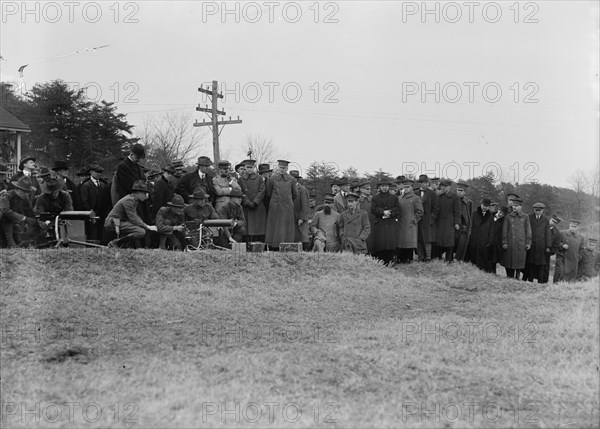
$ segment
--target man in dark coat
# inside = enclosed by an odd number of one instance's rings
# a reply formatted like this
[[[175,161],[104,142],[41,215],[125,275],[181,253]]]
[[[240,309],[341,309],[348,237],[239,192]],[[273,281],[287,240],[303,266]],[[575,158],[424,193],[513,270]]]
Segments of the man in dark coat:
[[[488,249],[490,230],[492,223],[492,214],[489,209],[491,202],[491,200],[487,198],[483,198],[479,207],[473,212],[472,217],[471,233],[469,239],[469,251],[471,262],[484,271],[488,271],[490,263],[489,259]]]
[[[118,165],[116,170],[117,188],[118,197],[121,199],[129,194],[134,182],[140,180],[146,183],[146,176],[141,165],[138,163],[145,158],[145,148],[140,144],[134,144],[131,149],[129,156],[122,160]]]
[[[508,212],[508,206],[501,206],[496,212],[490,222],[490,226],[488,238],[487,249],[488,255],[487,257],[489,264],[485,271],[496,274],[497,263],[503,263],[504,251],[502,247],[502,237],[503,225],[506,218],[505,217]]]
[[[296,180],[286,172],[290,161],[278,160],[278,168],[268,180],[266,186],[266,194],[270,201],[267,219],[265,243],[269,246],[277,250],[281,242],[294,242],[295,234],[295,230],[294,201],[297,197],[297,193]]]
[[[11,183],[19,181],[22,177],[27,177],[34,188],[34,190],[30,191],[28,197],[31,204],[33,207],[35,197],[41,194],[41,188],[36,176],[36,158],[32,156],[27,156],[20,161],[18,167],[18,172],[10,179]]]
[[[89,211],[93,210],[96,215],[100,218],[95,221],[86,220],[86,234],[89,239],[93,240],[102,241],[103,227],[105,219],[111,209],[109,190],[109,184],[99,176],[105,169],[98,164],[91,164],[89,168],[90,176],[89,180],[83,183],[80,188],[81,205],[81,209],[85,211]]]
[[[398,221],[398,217],[400,213],[400,207],[398,198],[389,192],[391,181],[383,181],[378,184],[380,192],[372,198],[371,213],[375,216],[373,233],[373,254],[387,266],[393,260],[398,240],[399,230]]]
[[[453,261],[453,251],[455,243],[455,231],[460,230],[461,214],[461,201],[457,194],[451,191],[451,181],[443,178],[440,182],[439,206],[440,210],[436,225],[436,243],[438,250],[438,256],[440,259],[445,252],[445,259],[448,263]]]
[[[214,172],[210,171],[210,166],[213,164],[209,157],[205,156],[199,156],[197,164],[197,170],[185,174],[181,179],[175,189],[175,192],[183,197],[187,204],[189,201],[189,195],[192,195],[196,189],[201,188],[208,198],[208,202],[212,204],[215,198],[215,193],[213,184]]]
[[[265,179],[256,172],[256,160],[244,160],[245,169],[238,182],[242,190],[243,196],[242,205],[247,224],[245,242],[250,242],[255,241],[264,242],[265,231],[267,219],[267,212],[264,203],[265,194],[266,190]]]
[[[560,281],[574,282],[577,278],[577,272],[582,253],[584,249],[584,238],[579,232],[580,220],[571,219],[569,223],[569,229],[566,231],[561,231],[562,239],[561,248],[556,257],[554,278],[552,282],[556,283]]]
[[[340,214],[348,208],[347,204],[346,197],[349,191],[350,181],[344,177],[338,181],[338,185],[340,190],[334,197],[334,207],[336,211]]]
[[[359,195],[349,192],[346,198],[348,209],[341,213],[340,226],[340,235],[342,246],[342,251],[350,251],[356,254],[366,254],[367,250],[366,241],[371,232],[369,217],[367,213],[358,206]]]
[[[69,177],[69,164],[65,161],[60,160],[56,160],[52,169],[54,171],[59,175],[62,180],[64,184],[63,190],[68,192],[72,200],[74,210],[83,210],[81,206],[81,200],[79,190],[76,184]]]
[[[600,270],[600,253],[596,251],[597,239],[588,238],[588,246],[582,251],[581,258],[579,264],[577,276],[577,280],[585,281],[597,276]]]
[[[300,183],[301,177],[298,170],[291,170],[290,174],[296,181],[297,193],[297,197],[294,201],[294,213],[296,225],[295,226],[295,242],[301,242],[303,246],[303,250],[308,251],[310,245],[308,215],[309,194],[307,188]]]
[[[466,195],[466,190],[469,185],[463,182],[459,182],[457,185],[457,194],[460,199],[461,204],[460,227],[455,233],[455,258],[460,261],[470,261],[470,256],[468,252],[469,237],[471,230],[471,223],[473,211],[473,203]]]
[[[61,177],[56,172],[50,172],[48,176],[44,179],[44,192],[37,198],[34,210],[35,214],[48,213],[53,215],[57,215],[64,211],[73,211],[73,203],[70,195],[64,188]]]
[[[531,228],[528,215],[522,212],[522,205],[523,201],[520,199],[513,199],[512,204],[513,210],[507,215],[503,225],[502,240],[504,252],[504,266],[506,271],[507,277],[511,278],[520,279],[520,272],[524,270],[526,262],[526,253],[531,247]]]
[[[532,231],[532,247],[527,251],[526,265],[523,277],[523,280],[533,282],[534,278],[538,278],[538,283],[544,283],[544,269],[546,261],[546,255],[551,253],[552,237],[549,219],[543,213],[545,205],[539,202],[532,205],[534,213],[529,215],[529,218]]]
[[[542,282],[547,283],[549,280],[549,275],[551,260],[550,262],[551,255],[555,255],[560,251],[562,244],[562,234],[558,228],[558,224],[562,222],[561,218],[554,214],[549,220],[551,239],[550,253],[545,255],[546,259],[545,262]]]
[[[160,208],[165,207],[168,203],[172,201],[174,194],[174,189],[172,181],[175,171],[175,170],[170,164],[162,168],[162,173],[159,179],[155,182],[152,194],[152,200],[153,206],[152,213],[152,217],[155,218]]]
[[[265,187],[265,196],[263,200],[263,203],[268,214],[269,204],[270,203],[269,198],[266,194],[266,185],[268,181],[268,180],[272,175],[272,171],[273,171],[269,164],[259,164],[258,173],[258,175],[262,177],[264,179]]]
[[[419,261],[427,262],[431,260],[432,254],[432,243],[434,240],[435,223],[439,215],[439,200],[437,195],[429,187],[429,177],[425,174],[420,174],[418,181],[419,189],[415,192],[421,198],[423,209],[423,215],[418,225],[418,237],[417,250]]]
[[[10,183],[14,189],[0,194],[0,211],[2,215],[2,226],[4,231],[7,247],[16,247],[22,243],[26,226],[39,231],[38,221],[35,218],[34,212],[28,196],[36,189],[32,184],[28,177],[22,177],[16,182]]]

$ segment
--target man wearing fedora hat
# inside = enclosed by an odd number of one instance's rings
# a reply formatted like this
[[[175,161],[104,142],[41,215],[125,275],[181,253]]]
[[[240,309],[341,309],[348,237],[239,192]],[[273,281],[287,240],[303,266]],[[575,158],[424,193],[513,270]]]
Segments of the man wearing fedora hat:
[[[245,238],[247,242],[255,241],[264,242],[265,231],[267,218],[267,212],[264,204],[264,200],[266,191],[265,179],[258,174],[255,167],[256,161],[251,159],[244,161],[245,168],[243,173],[239,180],[243,195],[242,205],[247,223],[247,234]]]
[[[265,185],[265,195],[263,201],[263,203],[265,207],[266,213],[268,213],[269,205],[269,198],[266,194],[266,185],[268,180],[272,175],[273,170],[270,166],[269,164],[263,163],[259,164],[258,171],[258,175],[262,177],[264,179]]]
[[[534,212],[529,217],[532,233],[532,243],[531,248],[527,251],[526,264],[525,270],[523,276],[523,280],[531,282],[535,279],[538,279],[538,283],[544,283],[544,271],[546,260],[546,255],[551,253],[552,237],[549,219],[544,214],[545,205],[541,202],[537,202],[532,205]]]
[[[341,213],[347,209],[347,204],[346,197],[349,191],[350,181],[347,177],[343,177],[338,181],[339,191],[335,196],[334,201],[334,207],[338,213]]]
[[[63,190],[67,191],[71,197],[73,204],[74,210],[81,210],[81,201],[80,196],[77,190],[77,185],[69,177],[69,165],[67,161],[60,160],[56,160],[52,169],[54,171],[59,175],[61,181],[64,185]]]
[[[488,198],[482,198],[479,206],[473,211],[472,218],[471,233],[469,237],[469,249],[470,261],[483,271],[489,271],[490,263],[488,249],[490,233],[493,221],[493,215],[489,209],[492,201]]]
[[[461,201],[457,194],[451,190],[452,181],[445,179],[441,179],[439,186],[440,193],[438,197],[439,201],[439,215],[436,224],[436,239],[437,253],[436,257],[441,258],[445,253],[445,261],[450,262],[454,261],[453,250],[455,243],[455,231],[460,230],[461,214]]]
[[[38,181],[36,175],[36,158],[32,156],[27,156],[20,161],[18,167],[18,172],[10,178],[11,182],[17,182],[23,177],[29,178],[34,190],[30,191],[28,197],[33,207],[35,197],[41,193],[41,189]]]
[[[296,180],[297,197],[294,201],[295,231],[295,235],[294,242],[302,242],[303,250],[308,251],[310,246],[309,227],[308,223],[309,217],[309,194],[307,188],[299,182],[302,178],[298,170],[292,170],[288,173]]]
[[[172,182],[175,172],[173,165],[167,165],[162,168],[162,173],[160,177],[155,183],[152,195],[153,208],[152,213],[153,218],[156,218],[156,215],[161,208],[167,205],[173,198],[175,192]]]
[[[214,173],[210,168],[213,163],[209,157],[205,156],[199,156],[197,163],[197,170],[186,173],[181,179],[175,189],[175,192],[183,197],[186,203],[189,203],[189,195],[192,195],[196,189],[201,188],[205,193],[209,203],[210,203],[214,200],[215,194],[213,183]]]
[[[141,242],[144,238],[147,231],[157,231],[156,226],[148,225],[139,215],[137,211],[138,204],[144,202],[149,198],[147,185],[144,180],[138,180],[133,183],[129,194],[119,200],[108,215],[104,225],[107,232],[121,234],[121,239],[127,237],[132,240],[134,247],[141,247]]]
[[[102,237],[104,221],[112,207],[110,196],[110,187],[106,180],[100,177],[105,168],[97,163],[93,163],[88,166],[90,178],[82,184],[79,191],[81,200],[81,209],[85,211],[93,211],[99,219],[95,221],[90,220],[86,221],[86,234],[89,239],[98,241],[102,241]]]
[[[555,214],[553,214],[549,219],[550,230],[551,236],[551,241],[550,252],[545,255],[546,259],[544,266],[544,269],[542,282],[548,283],[549,279],[549,274],[551,262],[551,256],[557,254],[562,244],[562,234],[558,227],[558,225],[564,220]]]
[[[208,201],[206,194],[202,188],[197,188],[194,193],[188,196],[188,200],[190,201],[190,205],[186,206],[184,209],[185,221],[195,221],[201,223],[208,219],[220,219],[214,208]]]
[[[32,185],[30,178],[22,176],[17,182],[11,182],[13,189],[7,192],[0,194],[0,211],[2,214],[2,225],[4,232],[4,237],[7,247],[15,247],[21,244],[25,229],[24,224],[34,228],[38,227],[38,222],[35,218],[34,212],[28,195],[35,189]]]
[[[278,168],[266,183],[266,194],[269,199],[269,208],[268,212],[265,239],[266,244],[274,249],[278,249],[281,242],[294,242],[295,234],[295,228],[294,201],[297,197],[297,193],[296,180],[286,172],[290,162],[285,160],[278,160]]]
[[[48,213],[53,215],[57,215],[64,211],[73,211],[73,204],[69,193],[64,190],[64,185],[60,177],[56,172],[52,171],[45,177],[44,192],[37,198],[34,210],[36,214]]]
[[[417,250],[419,261],[427,262],[431,260],[433,251],[432,246],[435,242],[435,226],[437,218],[439,214],[439,200],[437,195],[430,188],[428,174],[420,174],[418,180],[418,189],[416,193],[421,199],[423,210],[423,215],[418,224],[418,241]]]
[[[185,229],[184,222],[185,222],[184,213],[184,200],[180,195],[175,194],[171,201],[167,202],[165,206],[161,207],[157,212],[155,221],[157,230],[160,236],[159,248],[165,251],[168,240],[174,250],[182,250],[185,237],[183,233]]]
[[[139,180],[146,181],[146,177],[142,166],[138,163],[146,157],[144,145],[137,143],[131,147],[130,154],[118,164],[116,171],[117,191],[120,199],[129,194],[134,182]]]
[[[214,192],[216,197],[214,202],[215,210],[218,212],[221,207],[222,207],[230,201],[229,195],[235,190],[241,192],[241,188],[236,178],[231,175],[231,163],[226,160],[220,160],[218,163],[218,174],[212,179]]]

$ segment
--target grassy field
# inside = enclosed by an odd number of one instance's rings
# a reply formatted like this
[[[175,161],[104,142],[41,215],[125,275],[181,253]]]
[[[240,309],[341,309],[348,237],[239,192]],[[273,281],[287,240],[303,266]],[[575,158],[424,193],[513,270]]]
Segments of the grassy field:
[[[391,270],[367,258],[350,255],[191,253],[101,250],[55,251],[3,251],[1,255],[2,294],[0,302],[2,427],[460,427],[599,427],[599,278],[584,283],[539,285],[487,275],[467,264],[413,264]]]

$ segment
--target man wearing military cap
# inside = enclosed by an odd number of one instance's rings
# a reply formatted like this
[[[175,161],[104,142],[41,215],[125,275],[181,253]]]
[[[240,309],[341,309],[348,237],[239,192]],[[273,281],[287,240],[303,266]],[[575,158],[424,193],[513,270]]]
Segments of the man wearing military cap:
[[[371,212],[375,217],[373,232],[373,254],[386,265],[389,265],[393,260],[398,241],[398,223],[397,219],[400,213],[400,207],[398,198],[389,192],[391,180],[382,180],[378,184],[381,191],[372,198]]]
[[[598,276],[600,269],[600,253],[596,250],[598,239],[589,238],[587,247],[582,251],[581,258],[578,269],[578,280],[585,281],[597,276]]]
[[[574,282],[577,278],[579,262],[581,259],[584,248],[584,238],[579,231],[580,220],[572,219],[569,222],[569,229],[561,232],[562,237],[560,249],[556,256],[554,277],[553,282],[556,283],[560,281]]]
[[[507,200],[507,206],[510,214],[511,211],[512,213],[513,201],[516,199],[520,199],[520,198],[517,194],[513,192],[510,192],[506,194]]]
[[[336,252],[340,251],[341,245],[340,236],[341,216],[333,207],[334,195],[330,193],[325,195],[324,202],[320,210],[318,209],[312,219],[310,227],[312,231],[313,238],[313,252]]]
[[[439,199],[435,192],[430,189],[429,179],[426,174],[420,174],[418,180],[418,187],[417,194],[421,199],[423,210],[423,215],[418,224],[418,241],[417,250],[419,261],[429,262],[432,257],[432,246],[435,242],[435,225],[439,212]]]
[[[469,186],[466,182],[459,181],[456,186],[457,190],[456,193],[460,199],[461,204],[460,227],[455,233],[455,257],[457,260],[466,262],[470,261],[470,256],[468,253],[468,246],[472,220],[473,210],[473,203],[466,195],[466,190]]]
[[[214,192],[216,197],[214,202],[215,210],[219,213],[220,208],[227,204],[230,200],[229,194],[236,190],[241,192],[241,188],[237,180],[231,173],[231,163],[226,160],[220,160],[218,163],[218,174],[212,179]]]
[[[507,277],[511,278],[520,279],[520,272],[524,270],[526,263],[526,256],[527,252],[531,247],[531,227],[528,215],[522,212],[522,206],[523,200],[517,198],[512,200],[513,207],[513,211],[507,215],[503,225],[502,240],[504,252],[504,266],[506,271]]]
[[[550,221],[544,214],[545,205],[541,202],[537,202],[532,205],[534,212],[529,215],[529,219],[531,227],[532,237],[532,244],[527,253],[526,264],[525,270],[523,276],[523,280],[532,282],[536,277],[539,283],[544,283],[544,272],[547,256],[551,253],[552,241],[552,234],[550,228]]]
[[[26,231],[26,226],[32,228],[36,233],[39,228],[29,197],[30,193],[35,189],[29,177],[20,176],[19,180],[11,183],[13,189],[7,192],[0,194],[0,208],[2,225],[7,247],[15,247],[19,245],[23,242],[23,235]]]
[[[204,192],[211,203],[216,196],[213,182],[214,174],[210,169],[211,165],[213,164],[210,158],[206,156],[199,156],[197,164],[197,170],[185,174],[180,180],[175,189],[175,192],[183,197],[187,204],[189,201],[189,195],[192,195],[197,188],[201,188]]]
[[[367,254],[367,249],[366,241],[370,234],[371,230],[368,214],[364,210],[359,207],[359,195],[350,191],[347,196],[348,209],[341,213],[340,224],[340,235],[342,251],[350,251],[356,254]]]
[[[440,184],[440,178],[438,177],[434,177],[430,179],[430,189],[435,192],[438,197],[441,193],[441,192],[439,188]]]
[[[245,167],[241,177],[239,179],[239,183],[243,194],[242,205],[244,211],[244,215],[247,223],[245,241],[250,242],[255,241],[264,242],[265,231],[267,218],[267,213],[264,201],[266,189],[265,179],[256,173],[256,161],[249,159],[244,161]]]
[[[155,220],[157,231],[160,235],[159,244],[159,249],[166,250],[167,240],[171,245],[174,250],[182,250],[185,242],[184,230],[185,230],[184,222],[185,222],[183,210],[184,210],[184,200],[180,195],[175,194],[172,199],[163,206],[158,209]]]
[[[119,200],[108,215],[104,225],[107,232],[120,234],[121,239],[128,238],[134,247],[141,247],[142,243],[147,231],[157,231],[157,227],[153,225],[147,225],[137,212],[137,205],[144,202],[149,198],[148,189],[145,180],[136,180],[129,190],[129,194]]]
[[[281,242],[294,242],[295,230],[294,202],[298,194],[295,179],[287,173],[289,161],[283,160],[278,160],[278,166],[277,170],[268,180],[266,184],[266,194],[269,199],[269,206],[267,220],[265,239],[267,245],[274,249],[278,249]]]
[[[436,223],[436,239],[437,253],[436,257],[441,258],[445,253],[445,262],[453,262],[453,250],[455,243],[455,231],[460,230],[461,214],[461,203],[460,199],[456,193],[452,192],[451,187],[452,181],[443,178],[440,182],[439,207],[439,216]]]
[[[304,185],[300,183],[301,177],[298,170],[292,170],[288,173],[296,180],[297,196],[294,202],[294,213],[296,225],[295,226],[295,235],[294,242],[302,242],[303,250],[308,251],[310,246],[309,227],[309,194],[307,189]]]
[[[344,177],[338,181],[340,191],[335,195],[334,200],[334,207],[340,215],[343,211],[347,209],[347,204],[346,197],[349,191],[350,181],[347,177]]]

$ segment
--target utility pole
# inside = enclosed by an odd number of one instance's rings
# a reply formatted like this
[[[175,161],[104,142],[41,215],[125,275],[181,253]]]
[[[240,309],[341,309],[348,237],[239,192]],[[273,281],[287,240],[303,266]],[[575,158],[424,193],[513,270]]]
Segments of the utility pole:
[[[196,107],[196,111],[202,111],[210,114],[210,123],[205,120],[201,122],[196,121],[193,125],[195,127],[210,126],[213,134],[213,142],[214,162],[218,163],[220,159],[219,136],[223,128],[219,129],[219,125],[234,124],[242,123],[238,116],[238,120],[233,120],[229,116],[229,120],[219,121],[218,119],[218,115],[226,115],[225,111],[219,111],[217,106],[218,98],[223,98],[222,94],[218,93],[218,82],[214,80],[212,82],[212,90],[205,89],[201,86],[197,91],[207,94],[211,97],[212,105],[210,109],[207,107],[203,108],[199,106]]]

